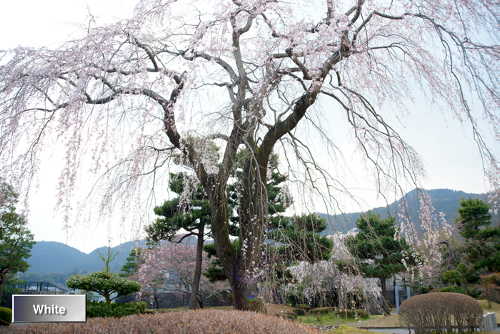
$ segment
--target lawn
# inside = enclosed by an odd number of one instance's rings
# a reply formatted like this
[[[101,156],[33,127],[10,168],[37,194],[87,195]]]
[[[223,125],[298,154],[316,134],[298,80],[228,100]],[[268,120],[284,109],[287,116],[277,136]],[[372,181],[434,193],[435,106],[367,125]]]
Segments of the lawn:
[[[297,320],[305,324],[317,326],[328,326],[345,324],[352,323],[357,320],[353,318],[346,318],[335,314],[331,312],[324,314],[310,315],[298,316]]]
[[[484,312],[495,312],[497,321],[498,323],[500,320],[500,304],[492,302],[491,304],[491,308],[488,307],[488,303],[487,300],[479,300],[479,302]]]
[[[382,315],[378,315],[370,316],[370,319],[363,320],[352,322],[347,323],[347,325],[357,327],[372,327],[377,328],[402,327],[402,324],[400,322],[399,315],[395,314],[392,314],[387,316]]]
[[[328,331],[327,334],[385,334],[387,333],[375,332],[357,328],[344,325],[342,325],[337,328],[333,330]]]

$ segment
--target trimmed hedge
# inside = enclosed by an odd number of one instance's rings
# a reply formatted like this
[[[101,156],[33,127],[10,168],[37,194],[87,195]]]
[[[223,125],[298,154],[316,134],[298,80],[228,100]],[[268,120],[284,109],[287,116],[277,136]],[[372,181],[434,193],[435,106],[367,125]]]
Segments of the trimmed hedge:
[[[469,296],[457,293],[437,292],[414,296],[402,303],[400,310],[400,317],[409,329],[414,329],[416,334],[427,333],[437,333],[453,332],[456,328],[460,332],[466,331],[472,332],[480,327],[482,319],[482,310],[480,305],[476,300]]]
[[[4,307],[0,307],[0,326],[8,326],[11,324],[12,318],[12,310],[9,308]]]
[[[93,302],[87,302],[86,309],[87,317],[91,318],[96,317],[121,317],[136,314],[141,314],[146,313],[146,309],[147,303],[143,302],[117,303]]]

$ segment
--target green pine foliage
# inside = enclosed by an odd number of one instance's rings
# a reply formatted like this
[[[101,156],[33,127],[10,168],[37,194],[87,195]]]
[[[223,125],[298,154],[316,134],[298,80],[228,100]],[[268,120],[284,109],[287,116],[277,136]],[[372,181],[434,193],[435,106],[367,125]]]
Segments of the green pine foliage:
[[[273,248],[289,265],[297,261],[305,261],[313,263],[319,261],[329,259],[333,245],[332,241],[326,237],[319,234],[326,229],[326,221],[315,214],[290,217],[277,216],[272,218],[267,235],[268,239],[272,240],[278,245]]]
[[[395,219],[391,217],[384,219],[372,212],[358,218],[357,225],[359,231],[355,236],[351,236],[346,239],[346,246],[357,261],[362,272],[367,277],[371,277],[380,278],[382,285],[382,289],[385,293],[385,279],[390,277],[395,274],[406,271],[405,263],[409,265],[417,264],[417,259],[408,243],[403,238],[395,239],[396,234]]]
[[[181,208],[179,201],[187,181],[188,176],[183,173],[170,173],[169,189],[178,195],[176,198],[166,201],[160,206],[154,208],[154,212],[158,217],[153,223],[145,228],[148,241],[156,244],[162,240],[174,240],[176,235],[179,230],[184,229],[190,234],[197,235],[199,230],[209,224],[211,211],[207,196],[204,191],[201,185],[198,185],[191,196],[189,208]]]
[[[119,297],[128,295],[132,293],[140,291],[140,286],[137,282],[123,278],[116,274],[103,271],[105,272],[97,272],[86,275],[73,275],[67,280],[66,284],[69,288],[95,292],[104,297],[106,303],[111,303],[111,301]]]
[[[141,314],[146,313],[147,302],[112,303],[94,302],[87,302],[86,307],[86,311],[87,317],[91,318],[96,317],[121,317],[130,315],[135,314]]]
[[[139,266],[141,263],[141,258],[140,256],[141,252],[141,248],[133,248],[130,252],[128,258],[127,256],[126,261],[124,265],[122,266],[121,271],[119,275],[122,277],[129,277],[137,273]]]
[[[460,233],[465,239],[464,251],[465,255],[464,261],[466,265],[478,273],[492,272],[496,272],[500,271],[500,227],[496,226],[491,226],[491,221],[490,208],[488,204],[478,199],[466,199],[461,201],[456,222]]]

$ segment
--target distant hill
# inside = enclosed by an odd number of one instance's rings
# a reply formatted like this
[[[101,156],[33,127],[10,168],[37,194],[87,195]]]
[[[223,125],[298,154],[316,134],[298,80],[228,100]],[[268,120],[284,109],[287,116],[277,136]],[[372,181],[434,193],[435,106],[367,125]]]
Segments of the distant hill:
[[[21,279],[29,281],[46,281],[55,284],[64,285],[67,278],[74,274],[84,274],[102,270],[104,266],[103,262],[98,255],[105,255],[107,251],[107,247],[100,247],[88,254],[82,252],[74,248],[63,243],[50,241],[39,241],[32,246],[31,256],[27,261],[30,267],[27,272],[20,275]],[[112,272],[119,272],[124,264],[131,250],[136,247],[145,247],[146,243],[145,240],[134,241],[126,242],[111,248],[112,252],[116,255],[110,266]],[[182,243],[191,244],[195,245],[195,237],[188,237]]]
[[[433,205],[436,210],[443,213],[448,222],[453,223],[457,215],[460,200],[469,198],[486,200],[486,194],[479,194],[469,193],[447,189],[436,189],[432,190],[425,190],[431,199]],[[415,222],[419,222],[419,214],[420,206],[418,198],[418,190],[415,189],[406,194],[403,198],[390,204],[386,207],[373,208],[371,211],[383,217],[392,216],[396,216],[401,203],[405,199],[408,210],[408,215],[411,221]],[[328,225],[327,229],[322,233],[326,234],[332,234],[336,232],[340,232],[344,233],[356,227],[356,220],[365,212],[358,212],[339,215],[331,215],[319,213],[320,216],[327,220]],[[494,223],[498,225],[498,216],[494,218]]]
[[[103,269],[103,263],[98,254],[106,255],[107,247],[102,247],[97,249],[88,254],[82,252],[68,245],[58,242],[45,241],[35,242],[31,252],[31,257],[27,260],[30,266],[27,273],[39,273],[43,274],[52,273],[64,274],[67,273],[84,273],[97,271]],[[117,254],[115,259],[111,263],[111,270],[114,272],[119,272],[132,248],[145,245],[145,241],[133,241],[124,243],[112,248],[112,252]]]

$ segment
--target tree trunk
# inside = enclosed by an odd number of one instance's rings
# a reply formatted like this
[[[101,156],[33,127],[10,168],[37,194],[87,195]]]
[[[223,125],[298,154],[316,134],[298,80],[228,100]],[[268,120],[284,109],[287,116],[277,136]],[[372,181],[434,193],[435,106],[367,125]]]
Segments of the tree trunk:
[[[238,255],[238,262],[237,275],[233,275],[233,281],[231,285],[233,289],[233,293],[235,308],[240,309],[249,309],[249,301],[257,297],[258,293],[257,284],[259,277],[261,266],[263,245],[267,223],[267,194],[266,183],[267,177],[266,173],[267,169],[267,165],[263,168],[259,168],[261,167],[253,156],[249,156],[245,164],[242,182],[242,198],[240,198],[240,206],[238,210],[240,229],[241,252]]]
[[[0,273],[0,298],[2,295],[3,291],[3,287],[6,280],[5,278],[6,274]]]
[[[190,302],[190,309],[197,309],[201,308],[201,304],[199,294],[199,288],[201,276],[203,256],[204,232],[204,225],[200,223],[200,227],[198,231],[197,241],[196,256],[195,270],[192,284]]]
[[[388,315],[390,314],[390,306],[386,298],[387,293],[386,278],[379,278],[381,285],[382,303],[383,303],[382,307],[384,311],[385,314]]]

